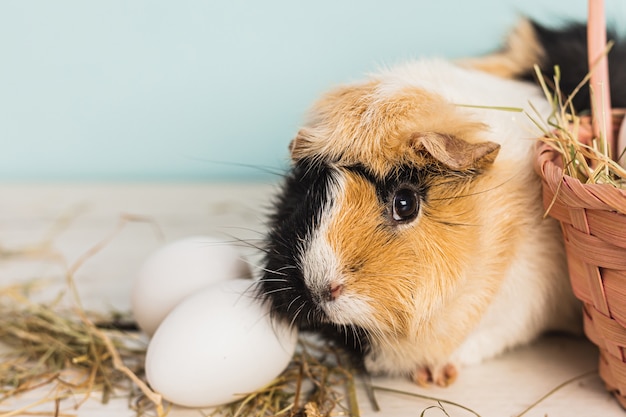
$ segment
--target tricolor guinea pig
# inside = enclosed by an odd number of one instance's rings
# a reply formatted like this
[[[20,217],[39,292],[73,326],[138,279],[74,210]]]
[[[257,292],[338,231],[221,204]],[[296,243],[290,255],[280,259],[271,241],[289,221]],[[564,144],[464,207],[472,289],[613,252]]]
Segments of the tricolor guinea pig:
[[[525,19],[511,34],[504,49],[491,55],[466,61],[420,60],[379,72],[360,82],[332,89],[313,106],[307,121],[290,144],[291,166],[274,206],[267,238],[266,259],[258,290],[276,317],[304,330],[318,331],[361,355],[369,372],[408,375],[420,383],[450,384],[456,376],[459,366],[476,363],[531,340],[547,330],[580,331],[580,307],[570,288],[560,229],[556,222],[544,216],[540,181],[533,169],[533,151],[540,133],[525,113],[496,109],[501,106],[529,109],[531,104],[545,121],[552,109],[533,77],[533,65],[538,62],[549,77],[554,64],[560,64],[567,93],[585,76],[585,28],[583,24],[552,31]],[[615,91],[616,103],[626,96]]]

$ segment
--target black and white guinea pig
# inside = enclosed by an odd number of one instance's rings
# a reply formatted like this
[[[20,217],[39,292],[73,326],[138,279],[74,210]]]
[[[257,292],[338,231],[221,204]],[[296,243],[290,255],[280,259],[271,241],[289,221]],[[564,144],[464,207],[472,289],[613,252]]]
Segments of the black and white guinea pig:
[[[373,373],[405,374],[419,382],[446,385],[454,380],[459,366],[475,363],[529,341],[548,330],[580,331],[580,306],[571,292],[559,225],[544,216],[540,182],[533,169],[533,149],[540,134],[526,114],[494,109],[495,105],[528,109],[531,102],[546,121],[551,109],[533,76],[533,65],[538,62],[549,77],[555,64],[561,65],[563,91],[571,90],[587,74],[585,25],[575,25],[553,31],[525,19],[511,33],[504,48],[492,55],[460,62],[420,60],[376,73],[362,82],[339,87],[324,95],[313,107],[307,121],[290,145],[291,167],[275,203],[267,239],[265,270],[258,287],[274,316],[304,330],[318,331],[362,355],[366,368]],[[621,63],[621,74],[613,64],[617,89],[613,94],[615,104],[625,106],[624,49],[620,46],[612,53]],[[582,110],[588,102],[588,94],[581,91],[576,103]]]

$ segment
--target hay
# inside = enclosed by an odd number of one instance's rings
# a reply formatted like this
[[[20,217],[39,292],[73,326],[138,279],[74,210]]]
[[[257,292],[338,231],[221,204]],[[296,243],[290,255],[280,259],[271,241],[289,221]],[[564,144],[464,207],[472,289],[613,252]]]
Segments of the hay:
[[[577,115],[572,104],[573,99],[581,88],[587,84],[591,76],[591,71],[568,96],[564,97],[560,87],[561,72],[559,66],[555,67],[555,74],[552,80],[547,79],[536,64],[535,71],[541,87],[546,98],[552,107],[552,112],[545,121],[541,115],[531,104],[533,114],[527,113],[531,121],[540,129],[542,134],[541,141],[548,144],[563,157],[564,172],[571,177],[576,178],[584,184],[608,184],[618,188],[626,188],[626,170],[615,161],[621,159],[626,149],[613,159],[610,151],[611,144],[606,131],[611,126],[605,126],[598,136],[592,132],[591,119],[588,115]],[[611,49],[613,43],[609,43],[603,55],[596,61],[596,65]]]
[[[59,307],[56,302],[48,304],[36,304],[29,301],[24,286],[13,286],[0,290],[0,341],[11,349],[0,356],[0,403],[7,399],[44,387],[49,388],[50,395],[12,412],[0,412],[0,416],[24,415],[28,410],[44,403],[61,401],[75,395],[83,395],[76,409],[95,393],[100,393],[102,402],[106,403],[112,396],[127,395],[130,407],[140,416],[150,414],[165,415],[161,397],[146,386],[143,366],[146,352],[146,342],[138,333],[119,330],[117,325],[120,321],[118,316],[106,317],[77,308],[69,309]],[[237,417],[248,416],[289,416],[326,417],[336,410],[355,417],[359,416],[352,370],[344,365],[347,361],[342,351],[323,344],[300,339],[296,353],[285,371],[267,386],[233,403],[217,408],[211,412],[211,416]]]
[[[237,417],[267,417],[274,416],[327,417],[338,414],[359,417],[360,414],[357,401],[354,380],[357,373],[350,365],[350,361],[342,350],[321,342],[314,342],[301,337],[296,352],[286,369],[269,385],[258,390],[233,403],[217,408],[210,416]]]
[[[35,304],[30,302],[20,287],[9,287],[0,292],[2,303],[0,307],[0,341],[8,347],[8,351],[0,356],[0,403],[7,399],[44,387],[50,387],[50,395],[26,408],[31,408],[42,402],[59,401],[79,392],[84,398],[78,403],[78,407],[95,392],[101,393],[101,399],[104,404],[119,391],[130,393],[130,383],[135,384],[155,405],[156,415],[163,415],[160,396],[152,392],[138,376],[142,373],[145,353],[145,344],[138,336],[115,329],[114,323],[101,316],[86,312],[81,309],[59,309],[55,302],[48,304]],[[13,415],[5,412],[2,416]]]
[[[152,391],[142,378],[146,344],[137,334],[125,332],[119,328],[120,318],[118,314],[110,314],[106,317],[83,309],[74,281],[74,275],[87,260],[94,256],[111,242],[129,222],[146,222],[154,226],[158,236],[160,231],[152,220],[138,216],[122,215],[116,227],[100,241],[88,249],[72,264],[68,266],[65,258],[51,247],[54,236],[71,223],[72,216],[64,216],[58,221],[40,244],[16,250],[10,250],[0,247],[0,257],[6,259],[51,259],[66,267],[67,290],[49,303],[33,303],[29,297],[42,286],[37,281],[0,288],[0,342],[9,349],[0,355],[0,402],[44,387],[49,390],[45,397],[20,409],[5,412],[0,409],[0,417],[27,415],[29,409],[48,402],[56,403],[55,415],[59,415],[58,407],[62,400],[79,395],[84,396],[74,407],[78,408],[96,392],[101,394],[101,401],[105,403],[120,392],[129,396],[130,407],[136,410],[138,416],[148,414],[165,415],[160,395]],[[61,301],[65,295],[69,293],[74,307],[61,307]]]

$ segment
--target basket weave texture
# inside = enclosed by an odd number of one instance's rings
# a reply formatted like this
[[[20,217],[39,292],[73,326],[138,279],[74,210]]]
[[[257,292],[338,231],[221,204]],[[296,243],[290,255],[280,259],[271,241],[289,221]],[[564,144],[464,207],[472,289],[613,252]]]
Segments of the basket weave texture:
[[[543,202],[550,216],[560,221],[566,249],[571,284],[576,297],[583,302],[583,313],[585,335],[600,349],[599,372],[608,390],[613,393],[621,405],[626,408],[626,192],[610,185],[602,184],[583,184],[577,179],[564,174],[561,155],[548,144],[542,143],[538,146],[535,167],[543,182]],[[625,112],[619,112],[614,120],[615,127],[619,128]]]

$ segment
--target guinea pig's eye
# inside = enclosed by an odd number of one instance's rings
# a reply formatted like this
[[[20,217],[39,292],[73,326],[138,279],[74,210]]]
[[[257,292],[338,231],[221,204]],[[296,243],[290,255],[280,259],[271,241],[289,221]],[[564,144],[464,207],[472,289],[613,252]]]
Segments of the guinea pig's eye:
[[[414,219],[417,215],[419,211],[420,201],[416,192],[409,188],[400,188],[395,193],[392,200],[392,219],[399,222],[406,222]]]

